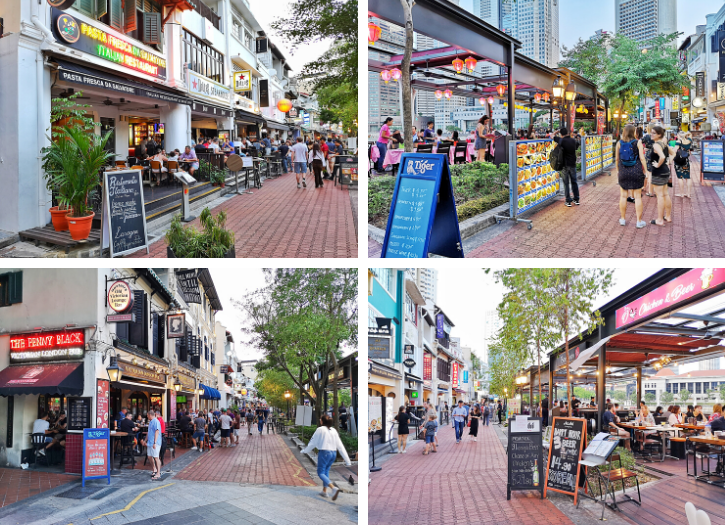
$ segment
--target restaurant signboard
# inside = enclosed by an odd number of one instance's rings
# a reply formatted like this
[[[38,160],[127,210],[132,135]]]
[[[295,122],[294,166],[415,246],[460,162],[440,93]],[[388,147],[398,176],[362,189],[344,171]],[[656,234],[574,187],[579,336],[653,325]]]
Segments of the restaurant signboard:
[[[578,489],[581,469],[579,463],[586,439],[585,425],[586,419],[553,417],[552,428],[543,497],[546,497],[547,490],[573,495],[575,505],[577,502]]]
[[[82,487],[85,487],[86,480],[107,478],[110,486],[110,431],[108,428],[102,429],[89,429],[83,429],[83,443],[82,448],[83,452],[82,473]]]
[[[38,361],[52,361],[76,359],[83,357],[85,345],[85,330],[64,330],[62,331],[23,334],[10,336],[10,363],[22,363]]]
[[[543,485],[540,481],[543,477],[543,456],[541,419],[523,416],[509,419],[507,466],[507,500],[511,500],[511,491],[522,490],[540,491],[543,500]]]
[[[424,356],[423,365],[424,368],[423,373],[423,377],[424,381],[432,381],[432,355],[426,353]]]
[[[97,379],[96,404],[96,428],[109,428],[109,418],[110,420],[109,411],[109,387],[110,383],[109,380],[101,379]]]
[[[200,75],[191,70],[187,70],[187,82],[189,94],[193,95],[198,98],[202,98],[214,102],[224,104],[226,107],[229,103],[231,95],[231,90],[225,86]]]
[[[139,379],[153,381],[161,383],[165,383],[165,375],[156,371],[131,364],[124,361],[121,365],[123,372],[123,378],[132,377]]]
[[[111,285],[108,291],[108,306],[117,313],[125,312],[131,308],[133,304],[133,294],[129,285],[124,281],[114,281]]]
[[[166,61],[162,56],[135,45],[109,27],[102,28],[80,21],[59,9],[52,8],[52,26],[54,34],[64,45],[117,64],[125,68],[143,73],[156,78],[166,79]]]
[[[390,355],[391,337],[384,337],[368,336],[368,349],[369,357],[373,359],[390,359]]]
[[[185,302],[188,303],[194,303],[201,304],[201,296],[197,276],[197,270],[192,269],[190,270],[180,270],[175,272],[180,290]]]
[[[616,325],[617,329],[642,321],[666,310],[674,308],[687,301],[692,301],[702,295],[708,294],[725,287],[725,268],[700,268],[693,269],[621,308],[616,311]]]
[[[193,393],[195,389],[195,380],[188,376],[183,374],[179,374],[178,379],[181,384],[181,389],[188,392]]]

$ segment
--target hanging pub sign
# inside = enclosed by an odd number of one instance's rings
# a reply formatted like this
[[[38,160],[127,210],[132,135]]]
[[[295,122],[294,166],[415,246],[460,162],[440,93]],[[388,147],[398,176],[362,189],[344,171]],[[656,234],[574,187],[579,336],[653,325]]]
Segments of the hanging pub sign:
[[[232,367],[229,365],[228,365],[222,364],[224,365],[220,365],[220,374],[229,374],[233,372]]]
[[[463,250],[447,155],[442,154],[403,153],[400,162],[400,169],[396,182],[381,255],[382,258],[427,258],[430,253],[449,258],[464,258]]]
[[[198,282],[196,270],[192,269],[193,270],[180,270],[175,272],[182,295],[186,303],[194,303],[201,304],[201,295]]]
[[[270,103],[269,102],[270,98],[269,95],[269,81],[266,79],[259,79],[259,107],[269,107]]]
[[[415,366],[416,365],[416,361],[411,358],[408,358],[404,360],[403,363],[406,367],[411,368]]]
[[[85,330],[62,330],[64,331],[24,334],[10,336],[10,363],[21,363],[39,361],[51,361],[77,359],[83,357],[85,344]]]
[[[693,269],[621,308],[616,311],[616,329],[641,322],[657,314],[675,307],[680,307],[682,303],[686,301],[691,302],[702,296],[706,296],[725,288],[725,268],[701,268]]]
[[[47,0],[47,2],[51,7],[56,8],[62,10],[68,9],[68,8],[72,7],[76,0]]]
[[[127,312],[133,305],[133,294],[129,285],[124,281],[114,281],[111,285],[108,291],[108,306],[117,313]]]
[[[701,98],[705,96],[705,72],[696,72],[696,90],[695,97]]]
[[[406,344],[408,345],[404,345],[404,354],[407,355],[413,355],[414,353],[414,345]]]
[[[241,92],[247,92],[251,91],[251,70],[242,70],[234,72],[234,91],[238,93]]]
[[[167,333],[166,335],[167,339],[181,338],[185,336],[185,313],[179,313],[175,314],[169,314],[166,316],[167,326]]]
[[[77,20],[63,11],[54,7],[52,11],[52,26],[54,35],[67,46],[119,65],[125,68],[143,73],[156,78],[166,79],[166,60],[160,55],[155,54],[133,44],[113,31],[108,27],[103,28]]]

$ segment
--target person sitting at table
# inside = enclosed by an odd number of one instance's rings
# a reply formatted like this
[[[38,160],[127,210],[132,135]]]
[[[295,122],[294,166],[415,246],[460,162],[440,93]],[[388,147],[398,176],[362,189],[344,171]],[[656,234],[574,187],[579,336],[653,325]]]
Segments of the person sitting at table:
[[[672,408],[671,414],[668,418],[668,423],[673,426],[677,424],[682,424],[682,419],[681,410],[680,406],[675,405]]]
[[[179,159],[180,154],[180,150],[178,149],[174,149],[167,154],[169,162],[170,161],[178,161]]]
[[[124,406],[125,407],[122,407],[117,415],[114,419],[114,428],[117,429],[119,428],[121,422],[125,418],[127,413],[129,413],[128,408]]]
[[[713,432],[718,431],[725,431],[725,417],[721,416],[710,422],[711,431]]]
[[[645,404],[641,404],[642,407],[640,411],[639,410],[635,419],[635,424],[645,426],[654,426],[655,422],[654,417]]]
[[[666,410],[662,412],[661,416],[659,417],[665,417],[668,421],[671,414],[673,409],[673,406],[671,405],[669,406],[668,406]],[[657,416],[657,414],[654,415]]]
[[[233,145],[228,139],[224,139],[220,144],[220,148],[225,152],[233,151]]]
[[[663,412],[663,408],[661,406],[657,406],[659,407],[656,407],[654,414],[655,417],[661,417],[665,414]]]
[[[134,152],[134,156],[137,160],[139,162],[146,159],[148,156],[145,144],[142,142],[135,147]]]
[[[36,419],[33,424],[33,434],[45,434],[45,443],[48,444],[37,452],[42,455],[45,455],[45,450],[49,449],[53,444],[53,438],[51,434],[54,432],[49,429],[50,425],[48,418],[49,418],[49,414],[47,412],[43,412],[40,418]]]
[[[160,186],[161,181],[164,177],[163,174],[168,172],[168,168],[164,167],[163,163],[169,160],[166,156],[163,150],[159,149],[157,152],[150,160],[157,161],[161,163],[160,169],[162,173],[157,175],[156,186]]]
[[[716,419],[722,416],[722,405],[718,403],[713,405],[713,412],[707,421],[712,422]]]
[[[686,421],[690,418],[694,417],[694,408],[692,405],[688,405],[686,415],[685,413],[684,420]]]
[[[184,152],[179,157],[179,161],[187,161],[188,163],[183,164],[188,170],[193,177],[195,170],[199,169],[199,164],[198,159],[195,152],[189,147],[191,146],[186,146]]]
[[[706,416],[703,414],[702,407],[701,405],[697,405],[694,407],[693,414],[694,419],[695,418],[696,422],[705,421],[707,420]]]
[[[606,404],[606,409],[603,414],[602,419],[603,427],[610,430],[612,434],[624,438],[625,448],[630,451],[630,433],[625,429],[618,427],[616,423],[618,419],[614,411],[614,407],[612,403]]]

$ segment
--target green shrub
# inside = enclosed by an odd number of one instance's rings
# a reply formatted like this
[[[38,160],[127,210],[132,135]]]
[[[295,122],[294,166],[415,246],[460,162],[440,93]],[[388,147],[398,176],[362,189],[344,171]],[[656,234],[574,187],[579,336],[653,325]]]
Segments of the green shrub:
[[[490,210],[509,201],[509,189],[504,189],[493,194],[469,201],[457,206],[458,218],[459,222],[460,222]]]
[[[227,216],[225,211],[221,211],[213,217],[209,208],[205,208],[200,215],[201,231],[192,226],[183,227],[180,214],[174,216],[169,230],[166,234],[166,241],[177,258],[223,258],[234,244],[234,232],[224,228]]]
[[[390,209],[396,178],[384,176],[380,176],[369,179],[368,190],[368,220],[372,223],[385,225]]]

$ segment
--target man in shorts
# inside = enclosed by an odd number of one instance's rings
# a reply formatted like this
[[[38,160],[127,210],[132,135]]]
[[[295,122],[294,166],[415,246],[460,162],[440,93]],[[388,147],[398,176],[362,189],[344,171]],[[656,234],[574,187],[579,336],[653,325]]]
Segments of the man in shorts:
[[[247,422],[248,431],[248,435],[252,435],[252,426],[254,422],[255,416],[255,414],[251,406],[246,407],[246,413],[245,418]]]
[[[161,475],[160,470],[161,466],[160,459],[160,452],[162,441],[162,437],[161,424],[157,418],[154,410],[149,410],[147,414],[149,421],[147,440],[147,454],[152,463],[153,473],[152,480],[156,481],[161,480]]]
[[[297,142],[290,148],[293,167],[297,182],[297,188],[300,189],[300,179],[304,187],[306,187],[305,175],[307,171],[307,164],[308,150],[307,145],[303,143],[302,137],[297,137]]]
[[[232,418],[226,413],[222,413],[219,417],[219,419],[221,426],[221,447],[227,447],[232,444],[230,438],[231,430]]]
[[[203,446],[206,428],[207,428],[206,421],[204,417],[202,412],[200,411],[194,420],[195,431],[192,436],[193,445],[192,450],[197,450],[197,439],[199,443],[198,445],[198,449],[201,453],[203,450]]]

